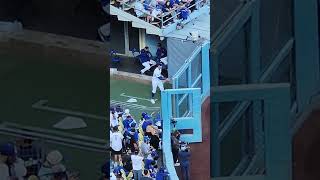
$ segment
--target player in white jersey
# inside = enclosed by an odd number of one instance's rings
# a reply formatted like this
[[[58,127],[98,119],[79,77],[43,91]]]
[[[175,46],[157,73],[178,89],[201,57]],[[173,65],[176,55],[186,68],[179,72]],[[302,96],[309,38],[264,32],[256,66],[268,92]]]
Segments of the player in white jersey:
[[[164,89],[163,83],[169,81],[169,79],[164,77],[161,73],[162,73],[162,64],[157,64],[157,68],[154,70],[152,80],[152,94],[151,103],[154,104],[155,104],[155,102],[154,97],[158,87],[159,87],[160,91],[163,91]]]

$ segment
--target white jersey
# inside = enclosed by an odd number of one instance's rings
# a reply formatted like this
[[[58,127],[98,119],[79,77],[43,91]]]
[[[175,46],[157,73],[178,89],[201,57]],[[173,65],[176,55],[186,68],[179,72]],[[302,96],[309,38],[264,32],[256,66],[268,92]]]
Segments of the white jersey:
[[[161,92],[162,91],[164,90],[164,89],[162,80],[158,78],[160,78],[163,77],[161,73],[162,73],[162,69],[156,68],[154,71],[152,79],[152,93],[156,93],[156,90],[158,86]]]
[[[162,77],[162,73],[161,75],[162,71],[162,70],[158,68],[156,68],[153,73],[153,77],[152,80],[161,80],[158,78]]]
[[[120,132],[115,132],[111,134],[110,139],[111,148],[115,151],[120,151],[122,148],[122,141],[124,137],[123,136]]]

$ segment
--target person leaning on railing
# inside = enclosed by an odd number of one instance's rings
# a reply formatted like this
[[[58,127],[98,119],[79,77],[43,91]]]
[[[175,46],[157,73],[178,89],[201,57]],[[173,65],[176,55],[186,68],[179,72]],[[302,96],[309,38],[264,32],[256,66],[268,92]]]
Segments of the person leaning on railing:
[[[145,9],[143,2],[144,4],[144,0],[138,0],[137,2],[136,0],[134,7],[135,13],[138,18],[141,18],[146,19],[147,22],[150,22],[151,16],[150,17],[150,12],[146,10]]]

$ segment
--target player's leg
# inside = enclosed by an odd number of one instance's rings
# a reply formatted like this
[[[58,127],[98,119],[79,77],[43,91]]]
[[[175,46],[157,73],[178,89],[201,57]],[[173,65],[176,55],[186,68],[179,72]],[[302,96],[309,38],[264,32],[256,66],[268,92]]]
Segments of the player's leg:
[[[154,99],[157,88],[158,84],[157,86],[158,80],[153,79],[152,82],[152,90],[151,103],[154,104],[155,104],[155,100]]]
[[[150,69],[150,65],[149,62],[145,62],[141,64],[145,67],[141,70],[141,74],[143,74],[148,70]]]
[[[162,81],[158,81],[160,82],[156,85],[159,87],[160,91],[163,91],[164,90],[164,86]]]
[[[150,65],[152,66],[154,66],[158,63],[156,61],[152,60],[150,60]]]
[[[165,65],[167,65],[168,64],[167,59],[167,57],[163,57],[165,58],[161,58],[160,61]]]

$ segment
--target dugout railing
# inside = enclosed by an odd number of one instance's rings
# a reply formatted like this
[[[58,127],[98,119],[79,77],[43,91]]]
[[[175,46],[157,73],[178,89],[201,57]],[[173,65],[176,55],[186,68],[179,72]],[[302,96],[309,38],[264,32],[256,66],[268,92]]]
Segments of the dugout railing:
[[[198,0],[193,4],[188,6],[187,7],[185,3],[183,6],[178,6],[172,10],[159,14],[161,15],[155,16],[152,14],[151,13],[147,14],[146,13],[147,10],[141,11],[140,9],[136,9],[135,6],[136,0],[131,1],[129,1],[126,0],[119,4],[118,8],[122,9],[121,10],[130,12],[130,11],[139,11],[139,12],[149,16],[153,18],[155,20],[152,22],[150,22],[150,24],[158,26],[160,28],[164,28],[171,22],[176,21],[181,14],[180,10],[184,8],[185,8],[191,11],[191,9],[193,9],[197,10],[203,7],[204,6],[208,6],[210,2],[211,1],[203,0]],[[144,4],[144,7],[147,7],[151,9],[157,8],[146,4]],[[115,6],[115,2],[112,2],[111,5],[114,6]],[[131,12],[132,14],[135,14],[135,12]]]

